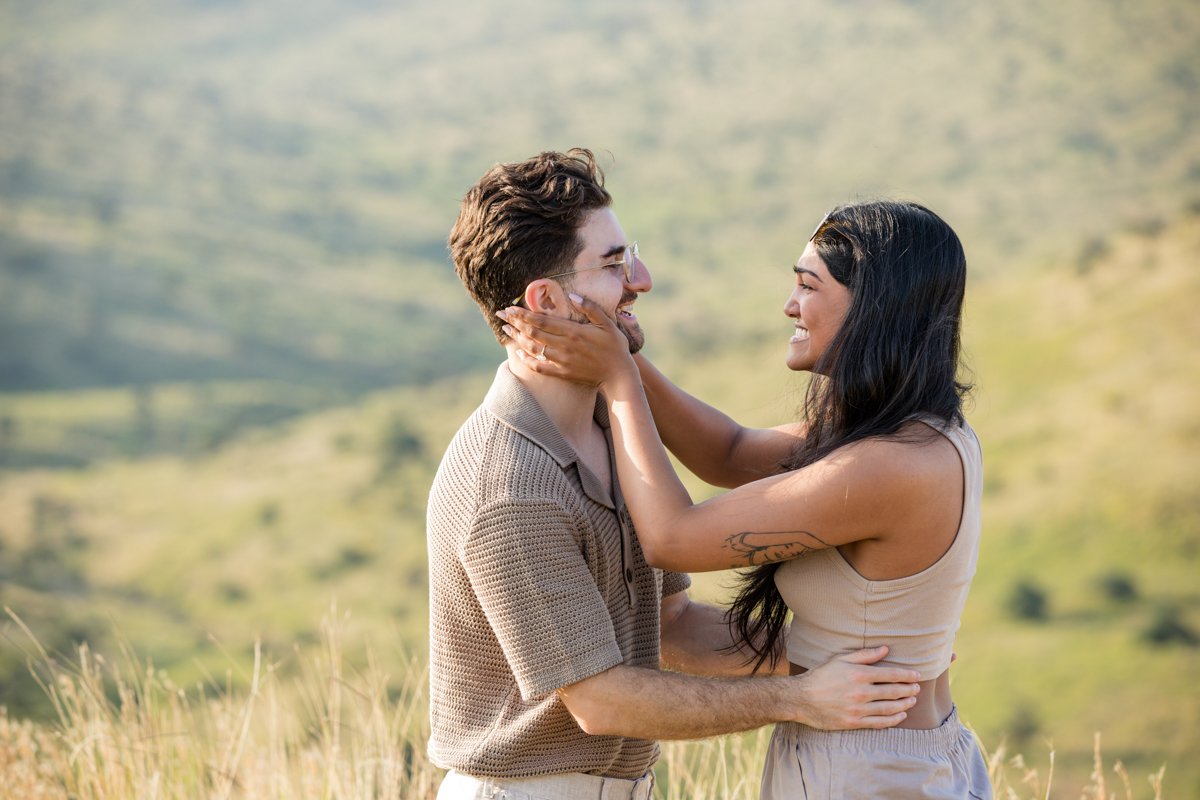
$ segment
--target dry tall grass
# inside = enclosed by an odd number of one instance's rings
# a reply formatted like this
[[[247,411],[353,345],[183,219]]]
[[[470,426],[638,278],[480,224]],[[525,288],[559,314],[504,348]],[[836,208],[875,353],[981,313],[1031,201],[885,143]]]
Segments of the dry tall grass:
[[[33,634],[9,611],[28,636],[37,654],[31,665],[58,712],[58,725],[48,728],[0,716],[0,789],[4,797],[94,800],[181,798],[415,798],[434,797],[441,773],[425,757],[428,726],[424,694],[425,670],[414,658],[396,689],[370,653],[366,670],[349,668],[342,655],[346,618],[327,617],[323,624],[324,642],[319,652],[309,657],[298,650],[286,662],[266,662],[256,646],[253,668],[242,676],[249,689],[236,691],[228,674],[223,686],[212,680],[189,693],[123,647],[123,664],[113,664],[81,645],[76,663],[65,663],[42,650]]]
[[[43,650],[32,633],[9,611],[30,640],[30,665],[58,710],[58,724],[47,726],[12,719],[0,708],[0,798],[63,800],[165,800],[169,798],[363,800],[378,798],[433,799],[443,773],[427,760],[426,668],[412,658],[397,690],[370,653],[365,670],[351,668],[342,656],[346,619],[331,615],[323,623],[324,642],[319,652],[308,657],[297,649],[285,663],[267,661],[257,647],[252,668],[242,676],[246,689],[236,690],[228,673],[223,686],[213,679],[189,693],[124,647],[122,664],[112,663],[81,645],[75,662],[66,662]],[[658,767],[658,796],[663,800],[754,799],[758,792],[758,774],[766,754],[768,731],[696,742],[665,742]],[[997,800],[1045,800],[1051,796],[1053,755],[1045,778],[1019,755],[1009,757],[1002,746],[986,756]],[[1116,800],[1107,787],[1097,733],[1092,782],[1082,800]],[[1129,776],[1119,761],[1114,768],[1127,800],[1135,797]],[[1149,777],[1155,800],[1161,800],[1162,770]]]

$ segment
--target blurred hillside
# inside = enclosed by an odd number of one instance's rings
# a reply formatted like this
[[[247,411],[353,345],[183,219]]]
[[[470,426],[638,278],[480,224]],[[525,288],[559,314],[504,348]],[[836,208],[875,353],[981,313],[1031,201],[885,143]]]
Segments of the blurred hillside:
[[[501,353],[454,277],[443,246],[462,194],[491,163],[579,145],[610,151],[616,210],[653,272],[656,289],[638,303],[651,357],[681,384],[753,425],[791,418],[801,388],[779,363],[789,329],[780,311],[802,241],[829,205],[858,196],[890,193],[931,205],[963,235],[971,265],[967,343],[978,387],[971,419],[985,441],[988,481],[984,554],[957,648],[955,699],[989,744],[1006,734],[1028,754],[1057,747],[1056,796],[1068,797],[1088,777],[1092,730],[1104,731],[1106,753],[1144,774],[1167,760],[1167,797],[1200,797],[1199,749],[1200,503],[1197,498],[1200,374],[1195,307],[1200,288],[1200,6],[1179,1],[1069,0],[1051,6],[1015,0],[966,7],[929,0],[548,3],[207,0],[0,4],[0,598],[60,652],[83,638],[109,653],[123,637],[184,685],[225,674],[223,649],[246,654],[258,636],[276,656],[311,638],[332,597],[375,645],[425,646],[424,498],[442,449],[484,392]],[[14,715],[46,713],[16,644],[0,641],[0,700]],[[718,598],[724,576],[704,577],[697,591]]]
[[[1108,760],[1119,758],[1138,776],[1168,762],[1167,797],[1192,797],[1200,783],[1200,706],[1193,682],[1200,671],[1200,507],[1195,494],[1200,376],[1195,299],[1200,293],[1200,216],[1200,210],[1182,214],[1160,230],[1115,234],[1108,253],[1086,266],[1067,264],[1015,281],[1002,274],[978,280],[971,290],[967,347],[979,385],[969,417],[986,446],[985,533],[978,573],[956,645],[954,696],[968,719],[992,747],[1005,740],[1030,756],[1057,750],[1056,780],[1067,796],[1090,775],[1093,730],[1103,731]],[[82,638],[109,652],[123,636],[184,685],[224,674],[230,651],[245,661],[257,638],[274,657],[287,656],[293,642],[311,642],[331,598],[352,612],[354,634],[378,644],[386,667],[402,652],[423,652],[426,638],[425,497],[444,444],[484,394],[492,376],[482,374],[374,394],[355,404],[248,431],[205,453],[107,460],[91,468],[9,472],[0,483],[0,598],[60,652]],[[781,365],[790,329],[775,303],[790,290],[788,273],[780,271],[776,291],[762,300],[779,325],[776,340],[706,360],[664,354],[658,364],[685,387],[753,425],[790,419],[803,383]],[[45,711],[16,647],[0,648],[0,703],[21,714]],[[105,391],[59,393],[54,419],[62,421],[112,402]],[[697,596],[720,600],[729,574],[695,575]],[[640,316],[652,342],[663,326],[647,308]],[[688,477],[695,498],[714,493]]]
[[[357,389],[416,382],[482,365],[489,341],[449,271],[443,244],[460,196],[491,162],[580,144],[612,152],[619,211],[658,269],[659,295],[694,322],[672,337],[683,347],[705,338],[698,318],[727,307],[728,296],[714,287],[794,257],[797,242],[829,205],[860,193],[899,192],[940,209],[965,237],[977,269],[988,271],[1069,251],[1127,220],[1156,221],[1195,194],[1200,174],[1200,12],[1191,2],[1067,0],[1050,7],[1027,0],[977,4],[754,0],[750,2],[460,3],[234,0],[91,3],[51,0],[0,6],[0,389],[21,390],[192,380],[263,378]],[[763,332],[741,307],[727,324],[742,336]]]

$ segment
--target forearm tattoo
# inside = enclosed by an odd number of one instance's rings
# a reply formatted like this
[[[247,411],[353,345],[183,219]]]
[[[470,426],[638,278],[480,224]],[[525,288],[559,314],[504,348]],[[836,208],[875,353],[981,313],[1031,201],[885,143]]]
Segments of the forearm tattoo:
[[[809,531],[776,531],[774,532],[742,532],[728,536],[727,543],[730,549],[744,558],[748,567],[788,560],[807,553],[831,547]]]

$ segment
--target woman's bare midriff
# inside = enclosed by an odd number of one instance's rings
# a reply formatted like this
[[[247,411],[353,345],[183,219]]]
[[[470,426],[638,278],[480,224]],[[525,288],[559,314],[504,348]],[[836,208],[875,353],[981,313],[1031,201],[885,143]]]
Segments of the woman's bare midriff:
[[[948,669],[937,678],[919,682],[920,689],[916,702],[907,712],[906,718],[895,727],[923,730],[936,729],[951,714],[953,707],[950,691],[950,685]],[[790,663],[789,674],[797,675],[807,672],[807,668]]]

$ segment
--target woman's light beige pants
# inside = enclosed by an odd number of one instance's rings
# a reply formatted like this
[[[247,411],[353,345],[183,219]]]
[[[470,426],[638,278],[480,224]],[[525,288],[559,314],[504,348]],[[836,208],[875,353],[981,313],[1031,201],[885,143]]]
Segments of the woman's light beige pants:
[[[942,800],[993,800],[985,763],[972,734],[959,722],[956,707],[942,725],[933,730],[890,729],[880,730],[824,731],[793,723],[778,723],[771,740],[762,779],[761,800],[848,800],[885,798],[892,800],[935,798]]]

